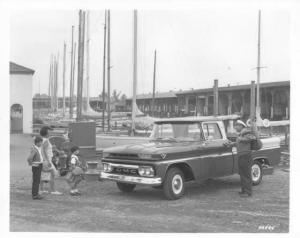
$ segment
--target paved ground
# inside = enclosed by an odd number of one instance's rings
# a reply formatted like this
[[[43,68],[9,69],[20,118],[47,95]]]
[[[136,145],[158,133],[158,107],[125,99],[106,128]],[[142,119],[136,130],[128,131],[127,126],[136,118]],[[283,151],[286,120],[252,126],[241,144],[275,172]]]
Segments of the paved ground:
[[[205,183],[188,183],[186,194],[182,199],[175,201],[165,200],[162,191],[145,187],[138,187],[132,194],[123,194],[119,192],[114,183],[106,182],[89,182],[85,181],[79,186],[83,193],[82,197],[72,197],[68,195],[67,186],[63,178],[58,178],[56,182],[58,190],[64,192],[62,196],[48,195],[45,199],[40,201],[32,200],[30,193],[31,171],[25,162],[32,139],[28,136],[11,136],[11,158],[10,231],[66,231],[97,232],[277,232],[289,232],[289,170],[278,167],[272,176],[265,176],[261,185],[254,187],[254,197],[241,199],[237,194],[239,190],[239,179],[237,175],[225,178],[212,180]]]

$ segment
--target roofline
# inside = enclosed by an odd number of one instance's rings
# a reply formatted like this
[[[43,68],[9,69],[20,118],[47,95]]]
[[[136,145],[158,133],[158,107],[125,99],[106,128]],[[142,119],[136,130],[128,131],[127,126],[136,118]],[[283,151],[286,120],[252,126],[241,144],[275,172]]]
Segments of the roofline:
[[[199,116],[185,117],[171,118],[155,119],[154,123],[171,122],[190,122],[209,121],[214,121],[231,120],[235,120],[241,118],[241,116],[236,114],[232,114],[234,115],[230,115],[212,116]]]
[[[31,69],[15,63],[11,61],[10,60],[10,64],[13,64],[18,67],[23,68],[23,70],[12,70],[10,66],[10,74],[18,74],[18,75],[20,74],[25,75],[23,74],[28,75],[33,75],[35,72],[35,70]]]
[[[251,84],[242,84],[244,85],[240,85],[226,86],[218,87],[218,91],[225,91],[244,90],[249,90],[251,86]],[[270,82],[260,83],[260,87],[264,88],[267,87],[277,87],[280,85],[286,86],[290,86],[290,82],[289,80],[287,81],[280,81]],[[177,92],[176,95],[192,94],[194,93],[213,92],[213,87],[211,88],[207,88],[191,90],[184,90],[186,91]],[[241,87],[245,87],[246,88],[241,88]]]

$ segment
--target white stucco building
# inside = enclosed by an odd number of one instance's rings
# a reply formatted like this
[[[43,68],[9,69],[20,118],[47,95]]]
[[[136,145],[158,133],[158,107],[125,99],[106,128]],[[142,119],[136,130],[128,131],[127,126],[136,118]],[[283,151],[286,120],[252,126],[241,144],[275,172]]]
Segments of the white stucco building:
[[[10,61],[10,129],[11,133],[31,133],[32,131],[33,112],[32,103],[33,79],[34,70],[25,67],[14,63]]]

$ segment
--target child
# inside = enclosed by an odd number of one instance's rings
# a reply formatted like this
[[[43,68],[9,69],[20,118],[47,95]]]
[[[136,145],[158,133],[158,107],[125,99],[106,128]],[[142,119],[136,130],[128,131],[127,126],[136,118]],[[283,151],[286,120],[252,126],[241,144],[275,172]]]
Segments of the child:
[[[66,177],[68,183],[70,187],[70,194],[74,196],[79,195],[81,194],[77,188],[78,184],[83,180],[83,176],[84,172],[82,168],[82,164],[79,159],[78,157],[79,151],[79,147],[77,146],[73,146],[71,149],[71,157],[69,165],[69,172]]]
[[[43,198],[43,197],[39,195],[39,186],[41,177],[41,173],[42,169],[43,158],[41,154],[41,146],[43,141],[42,137],[38,136],[36,136],[34,140],[34,145],[32,146],[30,154],[27,160],[29,165],[32,166],[32,175],[33,173],[32,182],[32,198],[35,200],[39,200]]]

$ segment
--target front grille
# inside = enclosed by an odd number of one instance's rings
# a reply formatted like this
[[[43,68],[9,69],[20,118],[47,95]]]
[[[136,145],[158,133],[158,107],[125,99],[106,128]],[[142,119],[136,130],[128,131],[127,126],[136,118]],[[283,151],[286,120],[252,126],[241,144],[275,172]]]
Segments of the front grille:
[[[126,175],[139,176],[138,171],[138,169],[130,168],[120,168],[116,167],[110,172],[112,173],[124,175]]]
[[[138,158],[138,155],[136,154],[131,154],[117,153],[111,153],[110,152],[109,157],[124,158]]]

